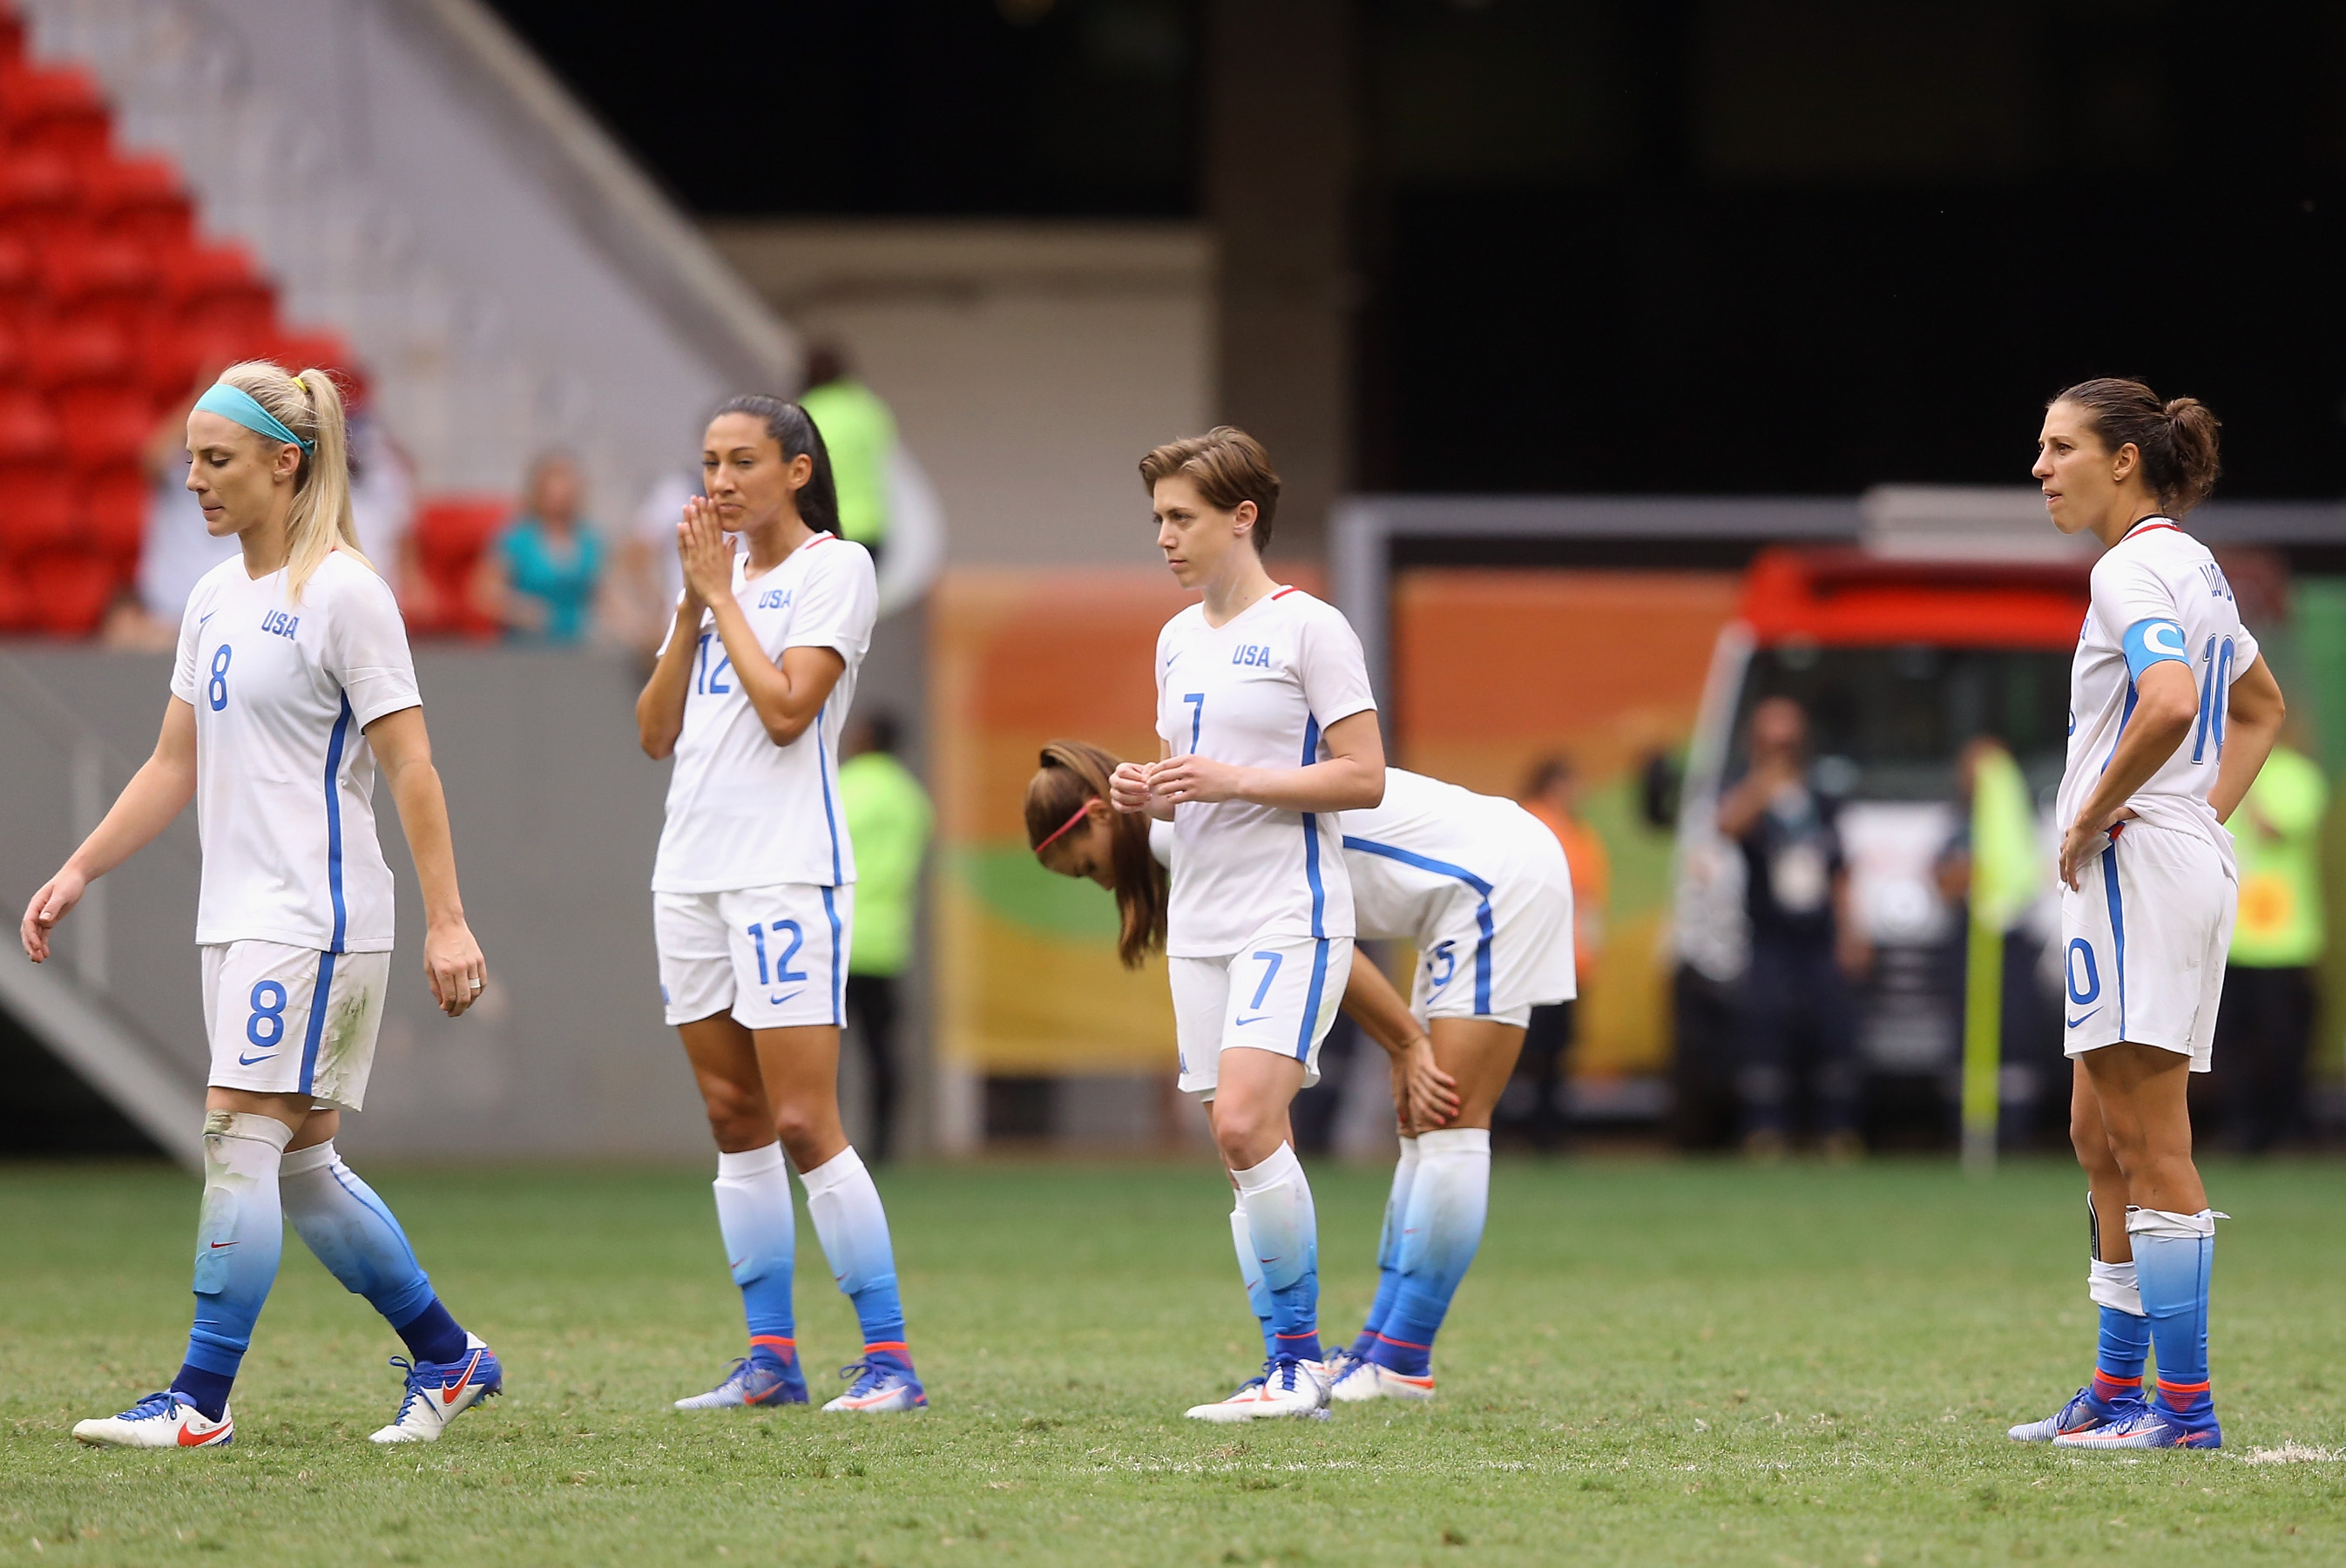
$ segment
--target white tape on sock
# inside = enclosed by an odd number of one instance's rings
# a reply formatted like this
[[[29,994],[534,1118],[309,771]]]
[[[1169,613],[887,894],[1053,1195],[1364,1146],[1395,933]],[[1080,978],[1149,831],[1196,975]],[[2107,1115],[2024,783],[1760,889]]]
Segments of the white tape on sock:
[[[2135,1263],[2131,1261],[2115,1264],[2094,1260],[2090,1266],[2088,1284],[2090,1299],[2098,1307],[2111,1308],[2139,1317],[2144,1315]]]

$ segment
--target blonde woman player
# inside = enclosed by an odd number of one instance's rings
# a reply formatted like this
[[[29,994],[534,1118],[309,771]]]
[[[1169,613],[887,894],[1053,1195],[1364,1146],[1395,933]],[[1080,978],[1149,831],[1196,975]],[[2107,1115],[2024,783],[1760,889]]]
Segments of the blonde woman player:
[[[377,840],[372,798],[379,764],[416,864],[425,913],[424,970],[436,1003],[460,1016],[485,988],[485,962],[464,919],[446,812],[403,623],[392,591],[358,552],[352,525],[343,409],[326,374],[256,361],[232,366],[197,402],[188,421],[189,480],[211,534],[241,548],[199,580],[185,608],[170,697],[158,745],[98,827],[29,902],[21,938],[35,962],[49,956],[49,934],[94,880],[128,859],[196,799],[203,856],[197,932],[211,1059],[203,1142],[205,1181],[194,1268],[195,1319],[183,1366],[168,1389],[73,1431],[86,1443],[142,1448],[221,1447],[234,1439],[229,1392],[279,1267],[285,1219],[336,1278],[378,1309],[410,1348],[405,1390],[393,1422],[372,1435],[380,1443],[435,1441],[454,1418],[503,1387],[497,1358],[440,1304],[395,1218],[335,1152],[340,1114],[361,1108],[369,1078],[393,947],[393,881]]]
[[[1402,1137],[1379,1247],[1380,1289],[1360,1337],[1328,1359],[1335,1400],[1432,1398],[1431,1349],[1452,1298],[1478,1248],[1487,1207],[1490,1118],[1520,1051],[1531,1008],[1575,996],[1572,894],[1566,861],[1556,836],[1517,804],[1391,768],[1380,806],[1343,813],[1341,842],[1359,937],[1411,942],[1418,952],[1412,998],[1405,1003],[1366,955],[1355,952],[1341,1005],[1392,1056]],[[1025,807],[1031,841],[1047,870],[1096,881],[1117,894],[1130,963],[1158,936],[1173,835],[1163,823],[1144,836],[1136,819],[1109,810],[1100,800],[1117,759],[1080,742],[1054,742],[1029,784]],[[1232,1223],[1249,1297],[1270,1345],[1270,1301],[1241,1213]]]
[[[1201,596],[1163,627],[1155,657],[1161,761],[1118,766],[1109,782],[1116,809],[1172,822],[1178,844],[1168,906],[1168,941],[1182,1090],[1205,1099],[1270,1305],[1270,1354],[1263,1373],[1226,1400],[1190,1409],[1189,1417],[1219,1421],[1320,1414],[1330,1398],[1317,1329],[1316,1221],[1310,1187],[1288,1135],[1288,1110],[1296,1091],[1317,1079],[1316,1059],[1352,964],[1352,906],[1336,813],[1375,806],[1384,792],[1383,749],[1359,642],[1334,608],[1269,576],[1260,555],[1272,530],[1280,484],[1260,445],[1242,432],[1223,427],[1150,451],[1138,465],[1152,499],[1159,545],[1177,580]]]
[[[839,802],[838,745],[876,617],[876,577],[867,551],[839,537],[831,465],[819,432],[797,403],[748,395],[720,406],[704,435],[704,495],[688,502],[678,535],[685,591],[637,711],[645,752],[675,759],[652,886],[662,998],[698,1080],[719,1157],[715,1190],[719,1227],[748,1319],[748,1352],[713,1390],[676,1401],[680,1410],[803,1402],[809,1398],[795,1344],[793,1290],[795,1224],[784,1153],[799,1169],[813,1226],[838,1286],[853,1302],[865,1341],[848,1390],[824,1410],[869,1413],[918,1410],[927,1402],[908,1348],[886,1216],[872,1179],[844,1133],[837,1099],[837,1066],[852,922],[854,858]]]

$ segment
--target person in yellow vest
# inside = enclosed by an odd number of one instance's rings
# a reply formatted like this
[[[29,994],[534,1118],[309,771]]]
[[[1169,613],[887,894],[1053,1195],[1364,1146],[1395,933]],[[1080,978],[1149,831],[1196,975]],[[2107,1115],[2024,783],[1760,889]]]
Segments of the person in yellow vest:
[[[2315,1013],[2314,972],[2326,943],[2319,832],[2328,804],[2329,786],[2319,764],[2285,742],[2276,746],[2230,823],[2239,871],[2238,911],[2216,1030],[2227,1142],[2249,1152],[2266,1152],[2300,1129],[2306,1087],[2306,1056]]]
[[[890,406],[856,377],[845,352],[834,342],[813,345],[807,358],[807,384],[798,402],[821,432],[831,459],[837,494],[841,536],[864,546],[877,563],[882,559],[891,521],[889,473],[899,437]]]
[[[879,711],[852,718],[842,740],[839,777],[842,802],[858,871],[856,928],[845,990],[851,1033],[861,1044],[872,1092],[872,1132],[867,1146],[876,1160],[887,1160],[892,1145],[899,1082],[895,1048],[900,979],[910,963],[921,870],[933,824],[933,804],[919,781],[897,758],[898,728],[892,714]]]

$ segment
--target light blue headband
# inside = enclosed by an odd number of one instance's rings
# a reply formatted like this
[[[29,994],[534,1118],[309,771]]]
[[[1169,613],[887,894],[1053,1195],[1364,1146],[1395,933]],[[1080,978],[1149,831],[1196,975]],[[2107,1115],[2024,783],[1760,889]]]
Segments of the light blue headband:
[[[314,452],[314,443],[298,436],[247,392],[223,382],[211,386],[195,404],[195,411],[214,412],[256,433],[287,443],[299,445],[305,453]]]

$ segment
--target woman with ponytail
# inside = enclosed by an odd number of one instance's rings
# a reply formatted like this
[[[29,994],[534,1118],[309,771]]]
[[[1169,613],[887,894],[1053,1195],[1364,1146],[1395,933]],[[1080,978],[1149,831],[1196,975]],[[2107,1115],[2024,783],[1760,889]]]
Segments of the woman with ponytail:
[[[2186,1090],[2190,1073],[2208,1071],[2237,899],[2238,871],[2225,822],[2255,780],[2283,722],[2283,696],[2239,613],[2221,567],[2179,521],[2210,493],[2218,470],[2218,420],[2192,398],[2161,401],[2141,382],[2102,378],[2067,388],[2047,406],[2035,469],[2054,525],[2064,534],[2091,533],[2106,549],[2091,574],[2091,604],[2073,664],[2070,741],[2057,802],[2067,1054],[2074,1060],[2071,1138],[2089,1181],[2089,1296],[2100,1312],[2094,1378],[2051,1417],[2011,1428],[2014,1440],[2092,1449],[2220,1447],[2206,1357],[2215,1220],[2193,1159]],[[2157,1392],[2145,1400],[2142,1373],[2155,1349]]]
[[[94,881],[148,843],[194,798],[203,852],[197,932],[211,1062],[203,1139],[205,1183],[195,1267],[196,1315],[183,1366],[168,1389],[74,1431],[86,1443],[141,1448],[221,1447],[234,1439],[228,1396],[279,1266],[285,1220],[342,1283],[376,1307],[410,1349],[405,1389],[393,1422],[372,1435],[377,1443],[435,1441],[454,1417],[502,1389],[499,1361],[441,1305],[392,1212],[335,1152],[340,1115],[361,1108],[371,1071],[393,944],[392,877],[377,841],[372,797],[380,766],[415,861],[425,915],[424,971],[436,1004],[455,1018],[483,994],[486,965],[462,911],[446,810],[397,601],[355,546],[342,402],[329,374],[252,361],[230,367],[189,415],[187,482],[214,537],[235,536],[240,551],[203,576],[189,598],[158,745],[99,825],[28,904],[20,936],[30,958],[46,962],[51,932]]]
[[[838,1286],[853,1302],[864,1340],[847,1390],[822,1408],[839,1413],[914,1411],[927,1403],[909,1351],[886,1215],[872,1178],[843,1131],[836,1074],[853,921],[854,853],[839,805],[838,747],[877,615],[874,565],[863,546],[841,539],[831,463],[820,433],[801,406],[768,396],[743,396],[721,405],[704,434],[703,495],[686,502],[677,536],[685,589],[637,711],[642,748],[653,759],[675,758],[652,883],[661,997],[698,1082],[719,1154],[715,1194],[719,1228],[748,1324],[748,1351],[714,1390],[676,1401],[682,1410],[806,1402],[810,1395],[796,1350],[793,1290],[795,1222],[785,1156],[798,1168],[812,1225]]]
[[[1390,1054],[1402,1142],[1379,1246],[1380,1289],[1360,1336],[1326,1359],[1334,1401],[1433,1398],[1432,1343],[1479,1244],[1487,1208],[1490,1119],[1519,1055],[1531,1010],[1575,996],[1571,877],[1558,840],[1518,804],[1390,768],[1379,805],[1343,812],[1341,842],[1360,938],[1410,942],[1418,953],[1412,998],[1405,1003],[1373,962],[1356,950],[1345,976],[1341,1007]],[[1047,871],[1096,881],[1115,894],[1121,917],[1120,954],[1128,967],[1165,942],[1171,826],[1109,809],[1106,796],[1118,759],[1084,742],[1056,741],[1045,748],[1024,802],[1029,841]],[[1278,1355],[1270,1300],[1242,1207],[1231,1218],[1240,1271],[1270,1356]]]

